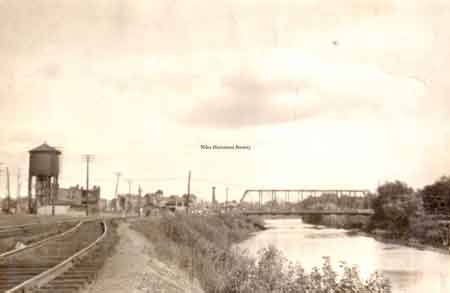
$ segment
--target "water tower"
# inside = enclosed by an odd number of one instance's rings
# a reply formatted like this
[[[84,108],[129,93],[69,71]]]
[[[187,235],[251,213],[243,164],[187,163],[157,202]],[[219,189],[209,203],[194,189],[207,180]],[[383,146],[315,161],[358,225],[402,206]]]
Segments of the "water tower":
[[[37,212],[38,204],[43,205],[52,205],[52,214],[54,214],[54,202],[58,188],[58,182],[60,167],[60,158],[61,152],[45,143],[29,151],[30,155],[29,166],[28,191],[28,197],[29,213]],[[32,199],[33,183],[33,177],[35,180],[34,190],[35,198],[34,204]]]

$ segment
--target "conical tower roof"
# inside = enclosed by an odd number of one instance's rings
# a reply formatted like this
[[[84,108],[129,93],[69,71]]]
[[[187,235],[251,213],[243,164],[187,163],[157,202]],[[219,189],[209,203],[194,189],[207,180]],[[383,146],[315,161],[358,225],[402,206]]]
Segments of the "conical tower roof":
[[[31,153],[44,152],[48,153],[52,153],[61,154],[61,152],[55,148],[50,146],[45,142],[43,144],[29,151]]]

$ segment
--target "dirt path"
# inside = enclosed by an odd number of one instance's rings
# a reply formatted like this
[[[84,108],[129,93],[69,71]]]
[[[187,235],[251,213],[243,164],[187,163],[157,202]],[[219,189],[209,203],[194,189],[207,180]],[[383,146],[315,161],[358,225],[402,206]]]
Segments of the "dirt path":
[[[131,292],[135,293],[148,292],[165,292],[169,293],[188,292],[203,293],[196,283],[193,287],[186,275],[176,268],[160,262],[153,257],[154,253],[151,245],[144,236],[129,228],[128,224],[124,223],[119,226],[118,231],[120,238],[115,254],[107,260],[95,283],[86,289],[84,293],[106,293]]]

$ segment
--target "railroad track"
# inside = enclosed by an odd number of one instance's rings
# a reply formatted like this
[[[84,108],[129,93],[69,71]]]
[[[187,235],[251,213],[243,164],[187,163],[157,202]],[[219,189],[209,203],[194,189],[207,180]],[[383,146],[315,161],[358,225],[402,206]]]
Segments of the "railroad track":
[[[67,219],[51,222],[42,223],[40,222],[23,224],[19,225],[0,225],[0,239],[3,238],[15,237],[32,234],[40,231],[48,227],[52,227],[59,226],[67,224],[76,224],[77,222],[98,219],[127,219],[140,218],[137,216],[118,216],[112,215],[114,216],[107,216],[99,217],[97,216],[83,217]]]
[[[23,224],[19,225],[14,225],[0,226],[0,238],[4,238],[21,236],[34,233],[39,232],[43,229],[45,229],[48,227],[53,227],[71,223],[75,224],[83,220],[92,220],[97,218],[95,217],[84,217],[80,218],[74,218],[51,222],[42,223],[40,222]]]
[[[64,293],[76,292],[95,278],[115,240],[115,235],[107,226],[111,221],[95,219],[82,221],[68,231],[23,248],[0,255],[0,292],[12,293],[19,292]]]

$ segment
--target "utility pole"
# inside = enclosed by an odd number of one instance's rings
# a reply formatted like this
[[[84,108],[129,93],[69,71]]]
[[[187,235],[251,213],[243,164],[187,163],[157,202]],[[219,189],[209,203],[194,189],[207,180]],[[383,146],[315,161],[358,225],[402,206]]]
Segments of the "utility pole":
[[[7,166],[6,170],[7,182],[7,211],[9,214],[10,210],[10,178],[9,169]]]
[[[1,161],[0,163],[0,183],[1,181],[2,170],[3,171],[1,168],[3,164],[4,165]],[[1,183],[0,185],[0,199],[1,197]]]
[[[190,193],[190,188],[191,176],[191,172],[189,169],[188,176],[187,190],[186,203],[186,215],[190,214],[189,213],[189,209]]]
[[[139,184],[138,193],[138,215],[140,218],[141,214],[141,196],[142,190],[140,185]]]
[[[228,211],[228,193],[229,189],[230,188],[226,187],[226,198],[225,207],[225,211]]]
[[[215,192],[216,188],[214,185],[212,188],[212,199],[211,199],[213,210],[217,209],[216,208],[216,201]]]
[[[118,191],[120,176],[121,178],[122,174],[121,172],[117,172],[113,173],[116,175],[116,180],[115,193],[114,197],[116,200],[115,205],[115,209],[117,213],[119,210],[120,205],[119,204]]]
[[[21,170],[22,169],[18,168],[17,175],[17,187],[16,204],[16,212],[17,214],[20,210],[20,200],[21,182]]]
[[[93,160],[94,156],[95,155],[90,154],[87,154],[83,155],[83,158],[86,162],[86,199],[85,207],[86,209],[86,216],[90,215],[89,214],[89,165],[92,160]]]
[[[133,183],[132,179],[127,179],[128,187],[129,185],[129,190],[128,194],[130,194],[131,196],[132,184]]]
[[[0,185],[0,210],[3,208],[2,203],[1,188],[1,184]],[[4,164],[0,162],[0,180],[2,175],[2,171],[1,166]],[[1,182],[1,179],[0,181]]]
[[[129,189],[127,197],[127,201],[125,205],[125,209],[127,213],[128,212],[127,209],[128,209],[127,205],[131,202],[131,198],[132,184],[133,183],[132,179],[127,179],[127,184],[128,182]]]
[[[191,286],[193,286],[194,276],[195,253],[195,252],[194,234],[190,233],[191,255],[191,270],[190,274]],[[186,215],[189,215],[189,210],[190,192],[191,174],[191,170],[189,170],[188,175],[187,190],[187,194],[186,211]]]

